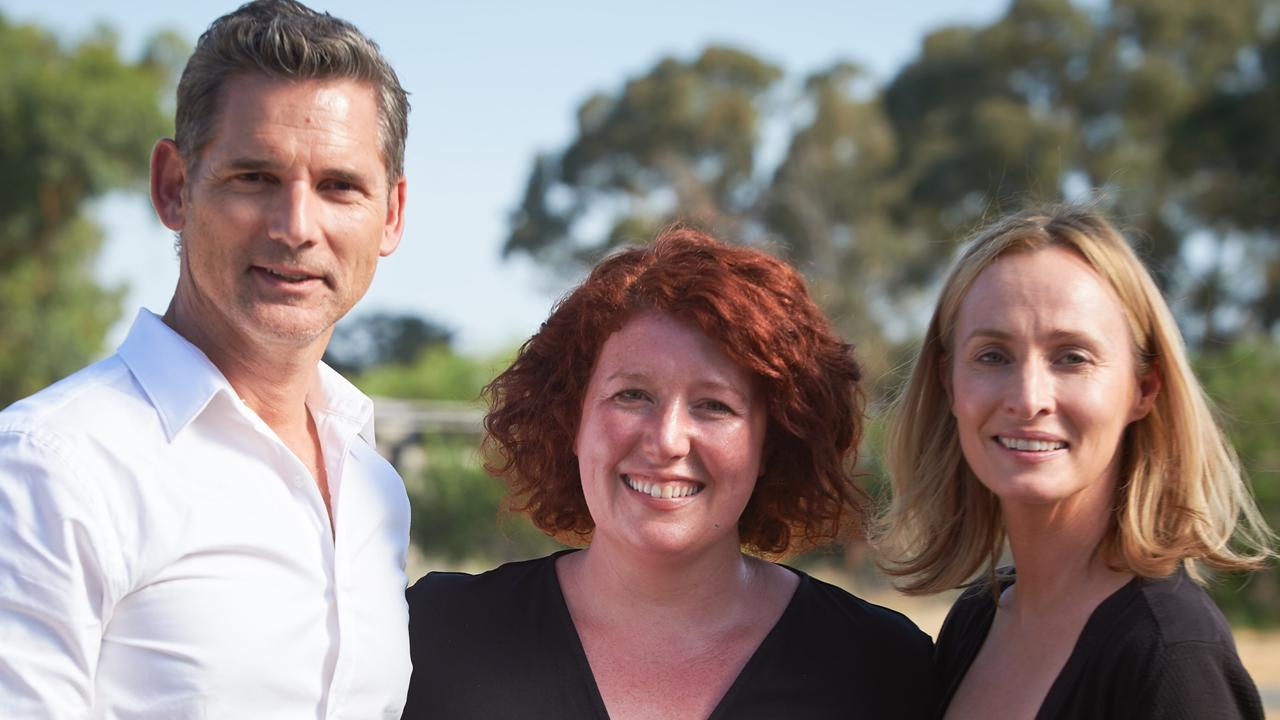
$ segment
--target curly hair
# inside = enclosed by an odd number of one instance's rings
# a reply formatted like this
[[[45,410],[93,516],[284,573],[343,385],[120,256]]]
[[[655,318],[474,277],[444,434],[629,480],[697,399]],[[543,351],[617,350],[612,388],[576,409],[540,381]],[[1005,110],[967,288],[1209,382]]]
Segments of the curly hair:
[[[777,555],[818,546],[864,530],[869,502],[852,477],[863,423],[864,396],[851,346],[840,339],[811,299],[801,276],[785,263],[761,251],[725,244],[701,232],[678,226],[663,231],[651,246],[625,249],[600,262],[584,282],[559,301],[537,333],[522,345],[514,362],[483,390],[491,405],[485,420],[486,470],[508,483],[508,508],[527,514],[541,530],[566,542],[588,542],[595,527],[584,498],[574,447],[587,386],[603,343],[637,314],[657,311],[688,323],[715,341],[731,360],[754,375],[764,390],[768,414],[762,474],[738,524],[741,545],[750,551]]]

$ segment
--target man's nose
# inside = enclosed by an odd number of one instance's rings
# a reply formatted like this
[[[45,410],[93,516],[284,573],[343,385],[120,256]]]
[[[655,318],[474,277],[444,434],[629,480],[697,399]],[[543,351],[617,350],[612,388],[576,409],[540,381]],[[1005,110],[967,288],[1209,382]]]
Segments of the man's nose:
[[[315,214],[320,208],[313,191],[307,183],[293,182],[281,186],[274,199],[268,230],[270,237],[293,247],[299,247],[315,242],[314,234],[318,225]]]

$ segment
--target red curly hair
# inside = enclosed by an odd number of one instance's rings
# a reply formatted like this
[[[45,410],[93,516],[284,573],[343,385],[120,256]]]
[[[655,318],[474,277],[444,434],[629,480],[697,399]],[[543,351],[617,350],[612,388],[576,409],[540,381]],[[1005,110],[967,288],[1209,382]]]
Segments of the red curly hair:
[[[839,540],[849,528],[864,529],[869,502],[851,475],[862,430],[864,395],[860,386],[861,371],[852,354],[811,299],[801,276],[787,264],[761,251],[729,245],[690,228],[674,227],[662,232],[651,246],[622,250],[598,264],[583,283],[560,301],[536,334],[522,345],[514,362],[483,390],[491,405],[485,420],[486,469],[509,484],[508,507],[527,514],[540,529],[563,540],[588,541],[594,527],[581,487],[578,462],[573,451],[588,383],[603,342],[639,312],[657,311],[689,323],[717,342],[729,358],[755,375],[764,391],[768,414],[762,475],[738,524],[742,547],[758,552],[779,555]]]

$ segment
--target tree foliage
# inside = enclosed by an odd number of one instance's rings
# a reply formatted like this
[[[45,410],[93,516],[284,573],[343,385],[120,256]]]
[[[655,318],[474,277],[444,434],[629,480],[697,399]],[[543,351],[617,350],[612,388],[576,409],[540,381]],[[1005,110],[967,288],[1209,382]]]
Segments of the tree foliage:
[[[412,504],[412,539],[429,557],[454,563],[479,562],[488,565],[540,556],[563,547],[540,531],[524,516],[500,510],[506,491],[502,482],[488,475],[482,467],[474,438],[430,437],[423,441],[426,463],[417,474],[406,474],[405,480]]]
[[[1280,376],[1280,347],[1273,343],[1247,341],[1237,343],[1225,351],[1202,357],[1195,367],[1208,392],[1222,410],[1222,422],[1247,474],[1250,478],[1256,499],[1269,525],[1274,529],[1280,529],[1280,446],[1275,442],[1280,430],[1280,387],[1274,380]],[[1222,578],[1210,588],[1214,598],[1233,620],[1261,625],[1280,625],[1280,572],[1273,571],[1242,578]]]
[[[0,351],[0,408],[79,368],[99,352],[106,330],[119,314],[120,289],[100,288],[92,275],[101,240],[100,230],[85,214],[86,203],[114,189],[131,187],[146,177],[150,145],[171,126],[161,105],[161,92],[172,82],[175,39],[170,33],[154,37],[140,61],[129,62],[119,56],[116,36],[104,27],[69,48],[36,26],[11,24],[0,15],[0,53],[6,67],[0,75],[0,175],[6,185],[0,196]]]
[[[769,248],[804,270],[818,299],[845,335],[855,340],[872,379],[889,377],[905,361],[958,241],[986,220],[1035,202],[1086,201],[1120,221],[1171,296],[1185,333],[1200,356],[1209,389],[1228,411],[1229,425],[1271,524],[1280,523],[1280,478],[1272,449],[1280,399],[1255,390],[1275,384],[1275,340],[1280,324],[1280,122],[1280,3],[1275,0],[1113,0],[1103,7],[1077,5],[1067,0],[1013,0],[1004,15],[984,26],[950,26],[928,34],[917,55],[881,88],[870,83],[855,63],[843,60],[798,82],[745,50],[713,46],[691,61],[671,58],[580,105],[577,135],[567,145],[535,159],[503,253],[526,254],[559,274],[576,274],[617,245],[647,241],[660,227],[677,220],[703,227],[726,240]],[[1280,582],[1275,571],[1255,578],[1242,593],[1224,584],[1217,597],[1239,617],[1272,623]],[[881,382],[879,399],[893,390]]]
[[[365,393],[375,396],[425,400],[442,400],[462,402],[477,402],[482,388],[512,359],[508,356],[477,358],[460,355],[445,345],[436,345],[425,348],[411,363],[389,363],[368,367],[350,378]]]
[[[343,374],[357,373],[383,365],[404,366],[414,364],[425,351],[435,348],[448,347],[452,339],[452,331],[433,321],[413,314],[383,312],[345,318],[338,322],[325,353],[324,361]]]
[[[1214,342],[1276,327],[1280,309],[1274,290],[1280,266],[1251,262],[1258,254],[1275,260],[1274,146],[1280,133],[1267,104],[1277,102],[1277,35],[1263,20],[1277,12],[1274,0],[1223,0],[1212,3],[1115,0],[1105,9],[1085,9],[1065,0],[1015,0],[1003,16],[985,27],[950,26],[927,35],[918,54],[882,89],[871,86],[853,63],[842,61],[805,79],[798,90],[776,67],[744,51],[713,46],[691,61],[668,58],[615,91],[597,94],[579,106],[578,134],[565,148],[537,157],[503,252],[529,255],[557,271],[575,273],[618,244],[647,240],[657,228],[678,219],[705,227],[729,240],[772,247],[808,273],[821,300],[845,332],[863,342],[874,368],[889,362],[884,336],[903,340],[920,320],[910,311],[946,266],[955,243],[984,219],[1029,203],[1090,197],[1134,233],[1168,289],[1188,300],[1183,310],[1192,339]],[[782,158],[767,167],[771,137],[787,138]],[[1253,283],[1225,282],[1235,273],[1265,273]],[[1195,244],[1230,251],[1193,253]]]

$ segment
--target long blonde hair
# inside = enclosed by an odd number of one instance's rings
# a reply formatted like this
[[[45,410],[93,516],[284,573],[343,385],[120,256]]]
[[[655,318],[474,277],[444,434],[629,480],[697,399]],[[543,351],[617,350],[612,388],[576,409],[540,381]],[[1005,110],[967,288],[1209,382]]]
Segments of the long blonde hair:
[[[888,430],[885,461],[892,482],[893,500],[875,533],[883,570],[901,579],[901,590],[916,595],[960,587],[984,571],[992,574],[1004,546],[1005,532],[998,499],[979,482],[963,457],[943,378],[961,303],[979,274],[1003,254],[1063,246],[1081,256],[1117,293],[1129,324],[1139,374],[1155,369],[1162,383],[1151,412],[1125,430],[1114,518],[1097,549],[1111,566],[1148,577],[1168,576],[1181,564],[1198,580],[1195,561],[1223,570],[1252,570],[1274,555],[1274,536],[1256,507],[1234,451],[1216,421],[1211,404],[1194,374],[1173,316],[1151,276],[1120,233],[1105,218],[1081,208],[1061,207],[1019,213],[1000,220],[972,236],[948,275],[909,380],[894,406]]]

